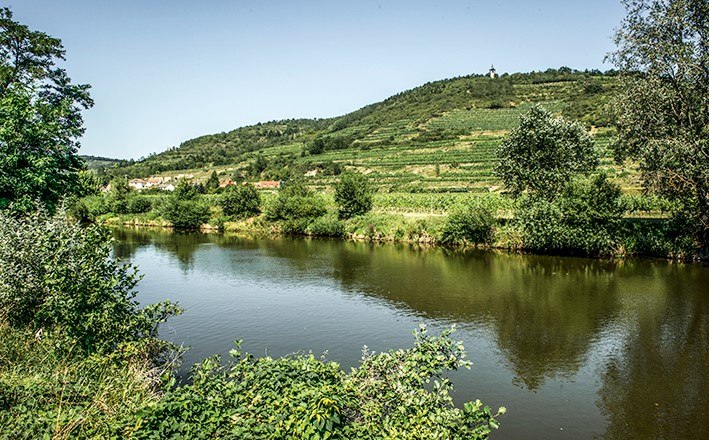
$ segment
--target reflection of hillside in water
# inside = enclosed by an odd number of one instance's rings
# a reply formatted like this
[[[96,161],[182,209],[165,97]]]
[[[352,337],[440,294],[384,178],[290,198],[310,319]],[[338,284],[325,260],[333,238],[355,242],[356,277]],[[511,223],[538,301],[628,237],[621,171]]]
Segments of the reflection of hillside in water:
[[[121,231],[122,255],[130,255],[129,247],[150,244],[175,256],[185,271],[193,266],[216,275],[225,270],[230,270],[228,257],[210,252],[195,260],[195,253],[201,245],[209,243],[225,247],[254,250],[279,262],[279,273],[297,279],[316,272],[318,276],[337,280],[346,291],[368,296],[379,301],[383,300],[397,308],[431,319],[468,325],[484,325],[494,330],[499,346],[519,382],[530,389],[538,389],[547,378],[562,375],[573,375],[578,369],[591,344],[619,307],[617,296],[618,287],[614,273],[615,265],[591,260],[558,259],[547,257],[504,255],[486,252],[460,254],[439,249],[421,249],[404,245],[377,245],[348,242],[288,239],[276,240],[249,240],[213,234],[173,234],[154,231]],[[228,260],[217,263],[210,261],[217,258]]]
[[[575,374],[592,342],[617,309],[617,284],[604,264],[588,260],[559,262],[555,259],[485,253],[453,254],[438,250],[412,252],[383,245],[365,257],[335,259],[334,264],[341,264],[334,273],[343,275],[343,285],[355,284],[357,289],[387,300],[401,307],[407,307],[426,317],[471,325],[483,324],[493,329],[497,338],[497,345],[501,349],[520,383],[531,389],[536,389],[549,377]],[[352,260],[359,262],[359,268],[351,267]]]

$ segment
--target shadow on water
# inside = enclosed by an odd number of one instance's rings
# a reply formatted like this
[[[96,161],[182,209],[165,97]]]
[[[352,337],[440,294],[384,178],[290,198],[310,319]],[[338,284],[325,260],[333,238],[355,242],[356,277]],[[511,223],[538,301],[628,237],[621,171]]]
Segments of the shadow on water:
[[[116,229],[116,256],[132,260],[150,250],[150,259],[140,263],[142,273],[163,272],[165,265],[179,268],[182,281],[198,284],[201,297],[189,306],[216,323],[237,320],[253,329],[252,337],[262,337],[261,343],[292,351],[303,348],[295,342],[302,338],[328,345],[359,336],[393,335],[413,322],[423,321],[442,326],[454,323],[462,328],[468,348],[477,349],[481,364],[494,371],[475,372],[478,383],[463,385],[464,399],[496,394],[513,412],[499,436],[511,438],[585,438],[602,436],[609,438],[709,438],[709,268],[645,260],[613,262],[588,259],[426,249],[414,246],[297,239],[252,239],[212,234],[174,234],[170,232]],[[205,340],[220,331],[215,327],[199,334],[205,324],[196,321],[187,329]],[[304,328],[313,327],[321,335],[308,334]],[[170,260],[152,263],[159,256],[169,256]],[[558,430],[563,422],[568,430]],[[186,300],[195,297],[187,291]]]

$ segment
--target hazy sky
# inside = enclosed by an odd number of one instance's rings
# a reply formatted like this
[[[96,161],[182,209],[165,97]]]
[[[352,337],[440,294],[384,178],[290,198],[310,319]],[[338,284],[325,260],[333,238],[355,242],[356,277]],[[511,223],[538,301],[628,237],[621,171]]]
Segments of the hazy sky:
[[[74,82],[91,84],[95,107],[85,113],[86,130],[80,153],[133,159],[174,146],[193,137],[275,119],[337,116],[429,81],[487,71],[492,63],[500,73],[539,70],[560,66],[607,69],[602,57],[613,48],[611,35],[625,14],[619,0],[576,1],[470,0],[347,1],[103,0],[0,0],[1,5],[11,7],[18,21],[62,39],[67,53],[66,69]]]

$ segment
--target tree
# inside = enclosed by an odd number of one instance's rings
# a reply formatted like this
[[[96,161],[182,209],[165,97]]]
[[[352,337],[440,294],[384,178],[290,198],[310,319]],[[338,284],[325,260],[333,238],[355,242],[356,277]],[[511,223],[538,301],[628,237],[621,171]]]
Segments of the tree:
[[[537,194],[528,194],[519,200],[519,207],[515,212],[515,222],[521,230],[524,248],[535,252],[610,256],[616,254],[620,247],[620,231],[622,224],[623,207],[620,197],[620,187],[609,181],[604,173],[598,173],[587,179],[575,179],[567,184],[562,192],[553,200],[547,199]]]
[[[214,192],[219,188],[219,184],[220,184],[218,176],[215,170],[213,170],[205,185],[206,189],[210,192]]]
[[[183,179],[178,184],[171,196],[162,208],[162,216],[171,223],[175,229],[197,229],[209,220],[210,214],[209,207],[199,200],[199,193],[196,186]]]
[[[372,204],[373,192],[369,184],[367,177],[358,173],[344,173],[335,187],[335,200],[339,207],[339,219],[346,219],[366,213],[371,210]]]
[[[559,194],[575,174],[592,172],[599,162],[591,137],[580,124],[555,116],[540,106],[535,106],[526,114],[521,116],[519,125],[502,143],[498,151],[499,162],[494,171],[516,196],[526,190],[537,193],[547,198],[552,198]]]
[[[230,185],[226,190],[219,203],[225,215],[241,218],[249,217],[259,214],[261,200],[258,191],[251,185]]]
[[[268,207],[266,214],[268,220],[284,220],[313,219],[321,216],[326,213],[325,203],[323,199],[312,191],[303,182],[292,182],[279,190],[278,197]]]
[[[696,239],[702,260],[709,260],[709,4],[704,0],[624,0],[628,14],[615,36],[617,50],[608,56],[621,72],[622,85],[614,107],[615,120],[618,136],[613,146],[618,162],[628,159],[639,161],[645,188],[680,202],[684,207],[677,215],[690,219],[695,229],[689,232]]]
[[[63,195],[74,191],[77,187],[78,171],[84,168],[84,164],[77,154],[80,145],[78,139],[84,132],[81,110],[90,108],[93,103],[88,93],[89,85],[73,85],[65,70],[56,66],[57,61],[64,60],[64,51],[60,40],[41,32],[31,30],[26,26],[13,21],[11,11],[7,8],[0,8],[0,209],[7,208],[11,203],[16,211],[26,211],[33,208],[35,201],[40,201],[52,210]]]
[[[111,181],[109,185],[110,189],[106,197],[106,201],[110,211],[119,214],[124,214],[128,212],[127,206],[130,195],[133,190],[129,185],[127,178],[116,178]]]

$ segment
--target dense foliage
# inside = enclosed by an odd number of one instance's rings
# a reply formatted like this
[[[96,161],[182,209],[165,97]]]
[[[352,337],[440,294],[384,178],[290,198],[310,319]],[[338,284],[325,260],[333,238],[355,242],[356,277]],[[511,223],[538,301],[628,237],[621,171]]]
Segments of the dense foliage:
[[[516,223],[523,232],[523,249],[537,252],[611,256],[618,254],[621,240],[622,217],[624,210],[620,197],[620,188],[608,180],[604,174],[598,174],[587,180],[577,180],[566,186],[560,196],[551,200],[535,194],[531,194],[519,200],[519,207],[516,211]]]
[[[158,324],[178,310],[168,302],[140,309],[135,298],[135,287],[139,279],[134,268],[110,258],[111,244],[108,232],[102,228],[93,226],[85,228],[65,221],[61,213],[51,217],[39,211],[31,216],[19,218],[0,213],[0,321],[15,327],[37,330],[44,329],[61,328],[63,333],[87,352],[112,350],[122,343],[155,338]]]
[[[490,244],[493,239],[493,229],[496,222],[494,210],[488,205],[481,203],[469,203],[454,208],[448,216],[441,237],[441,242],[445,244],[463,244],[467,243],[476,244]]]
[[[325,201],[301,182],[293,182],[280,189],[277,198],[268,205],[266,211],[266,219],[273,221],[282,221],[282,227],[284,232],[289,233],[303,233],[312,221],[326,213]]]
[[[203,224],[207,222],[210,216],[209,206],[200,200],[199,190],[197,186],[182,179],[178,184],[172,194],[161,208],[163,217],[170,222],[175,229],[198,229]]]
[[[687,233],[696,241],[703,259],[709,260],[709,42],[709,3],[703,0],[636,0],[624,2],[629,13],[615,36],[618,48],[610,57],[622,73],[622,86],[615,105],[616,125],[618,136],[615,146],[616,158],[620,161],[628,158],[639,161],[645,187],[681,203],[681,209],[675,214],[691,225]]]
[[[59,40],[14,21],[10,9],[0,7],[0,209],[13,205],[15,211],[31,211],[38,200],[52,210],[65,194],[76,191],[78,184],[78,171],[84,167],[83,162],[77,155],[79,145],[78,139],[84,132],[81,111],[93,105],[88,93],[89,85],[72,85],[65,70],[57,67],[56,63],[64,59],[64,50]]]
[[[160,394],[161,375],[168,366],[154,363],[150,356],[140,346],[125,344],[110,353],[87,355],[59,329],[44,332],[39,338],[35,331],[10,327],[0,322],[0,438],[16,440],[34,440],[38,438],[50,438],[60,440],[76,439],[117,438],[120,428],[131,415],[156,401]]]
[[[540,106],[532,108],[527,114],[521,116],[519,124],[502,143],[498,151],[499,162],[495,169],[496,173],[513,194],[519,194],[526,190],[537,193],[545,197],[550,198],[562,191],[575,174],[590,172],[598,165],[598,158],[591,138],[581,125],[556,116]]]
[[[360,366],[347,375],[337,364],[316,359],[312,354],[273,359],[269,357],[257,358],[242,354],[238,347],[231,351],[231,359],[227,366],[222,366],[218,358],[211,358],[196,366],[192,374],[193,383],[167,393],[158,404],[147,408],[125,432],[129,437],[150,439],[165,438],[271,438],[360,439],[382,438],[391,439],[484,439],[497,426],[496,415],[479,402],[467,403],[460,409],[454,407],[450,396],[451,384],[441,374],[447,371],[469,366],[461,345],[450,338],[450,329],[438,337],[431,335],[423,328],[415,334],[414,348],[373,355],[365,350]],[[432,377],[435,381],[433,388],[428,385]]]
[[[338,182],[335,186],[335,200],[339,207],[338,215],[342,219],[347,219],[357,215],[363,214],[371,210],[372,206],[372,202],[373,192],[366,176],[358,173],[344,173]]]
[[[251,185],[229,185],[219,200],[219,204],[222,209],[223,214],[239,218],[243,218],[253,216],[260,213],[261,199],[256,189]]]

